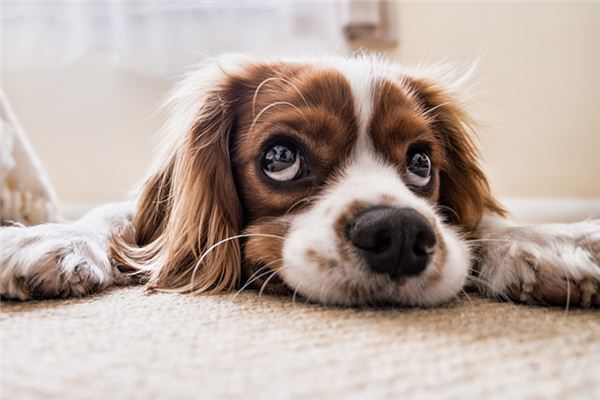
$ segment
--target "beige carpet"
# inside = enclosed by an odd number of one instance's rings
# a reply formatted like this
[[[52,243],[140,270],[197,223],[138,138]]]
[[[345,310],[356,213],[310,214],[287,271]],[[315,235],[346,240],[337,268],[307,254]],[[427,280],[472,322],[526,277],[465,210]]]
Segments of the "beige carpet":
[[[600,398],[600,310],[565,310],[500,304],[478,298],[463,298],[441,309],[335,309],[246,293],[235,298],[230,295],[204,297],[164,294],[145,295],[140,287],[113,290],[87,299],[22,303],[1,303],[2,399],[26,399],[231,398],[510,398]]]

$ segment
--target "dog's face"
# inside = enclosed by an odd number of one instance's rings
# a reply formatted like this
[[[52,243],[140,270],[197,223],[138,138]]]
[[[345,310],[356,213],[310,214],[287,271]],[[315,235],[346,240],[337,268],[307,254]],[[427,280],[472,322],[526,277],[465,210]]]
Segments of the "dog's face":
[[[180,111],[178,123],[186,123],[186,134],[175,139],[156,175],[151,178],[142,197],[136,225],[138,245],[155,249],[142,263],[170,260],[171,266],[159,268],[151,277],[157,285],[198,291],[250,284],[273,293],[295,293],[314,301],[332,304],[365,304],[382,302],[411,305],[435,305],[454,297],[463,286],[470,266],[470,251],[458,231],[474,229],[484,210],[497,208],[477,163],[474,150],[465,130],[464,115],[449,95],[435,84],[370,58],[279,62],[238,61],[233,72],[216,72],[203,87],[195,109],[193,95],[185,99],[188,110]],[[192,92],[193,75],[181,91]]]

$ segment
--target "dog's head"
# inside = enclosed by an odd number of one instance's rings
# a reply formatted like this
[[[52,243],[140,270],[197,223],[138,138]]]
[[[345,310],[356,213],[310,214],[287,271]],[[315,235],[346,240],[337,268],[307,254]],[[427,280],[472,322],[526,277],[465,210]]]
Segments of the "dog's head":
[[[437,82],[374,58],[362,57],[269,62],[240,58],[212,63],[186,77],[173,94],[170,106],[173,114],[166,128],[165,153],[141,194],[134,222],[137,243],[117,246],[116,257],[122,264],[148,271],[151,286],[188,291],[215,291],[251,285],[273,292],[296,293],[315,301],[337,304],[361,304],[387,302],[411,305],[432,305],[448,300],[462,289],[470,264],[469,250],[459,232],[474,230],[485,210],[502,213],[492,197],[467,131],[465,115],[450,93]]]

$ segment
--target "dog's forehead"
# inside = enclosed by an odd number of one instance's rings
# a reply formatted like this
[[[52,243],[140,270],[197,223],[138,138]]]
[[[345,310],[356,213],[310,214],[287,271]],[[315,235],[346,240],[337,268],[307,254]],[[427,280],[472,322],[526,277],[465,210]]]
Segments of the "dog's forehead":
[[[352,94],[354,110],[358,127],[357,141],[369,142],[373,144],[376,151],[382,154],[391,161],[402,159],[397,153],[405,153],[406,145],[417,139],[427,142],[433,142],[431,122],[421,104],[416,87],[412,85],[412,78],[387,64],[375,62],[371,59],[350,59],[331,67],[340,72],[348,83]]]
[[[254,77],[250,86],[252,101],[252,114],[254,118],[267,106],[269,113],[280,113],[289,112],[285,105],[302,108],[320,108],[345,121],[355,123],[357,132],[347,132],[355,140],[370,133],[378,126],[373,120],[389,117],[383,113],[406,117],[410,113],[413,117],[423,113],[414,94],[416,88],[411,85],[411,78],[398,68],[371,58],[359,58],[351,59],[331,58],[317,60],[310,62],[284,62],[273,65],[263,64],[253,70]],[[419,119],[413,118],[404,125],[415,122],[418,127],[412,130],[426,130],[427,121],[423,118]]]
[[[345,174],[345,168],[357,154],[367,152],[371,158],[384,160],[401,170],[408,145],[428,129],[428,122],[400,76],[364,60],[334,61],[304,64],[262,64],[252,70],[244,86],[246,91],[240,97],[242,106],[239,112],[239,133],[236,137],[233,158],[241,197],[253,216],[278,215],[303,198],[315,195],[330,182]],[[283,136],[290,136],[301,144],[318,185],[290,191],[278,190],[261,180],[258,160],[266,147]]]

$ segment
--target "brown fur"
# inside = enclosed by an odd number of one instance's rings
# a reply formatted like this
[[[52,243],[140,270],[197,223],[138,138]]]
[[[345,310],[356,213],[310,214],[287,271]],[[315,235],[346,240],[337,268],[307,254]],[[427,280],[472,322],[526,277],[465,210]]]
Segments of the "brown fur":
[[[408,95],[406,89],[402,86],[403,82],[394,82],[383,80],[377,83],[375,91],[375,100],[369,130],[376,150],[385,157],[388,162],[397,166],[399,175],[406,176],[406,169],[407,155],[411,147],[417,145],[425,147],[429,150],[434,169],[432,171],[432,185],[426,190],[416,192],[435,203],[439,194],[439,168],[443,168],[444,156],[444,151],[436,136],[430,121],[418,103]]]
[[[240,279],[240,249],[238,240],[231,240],[204,253],[218,242],[238,233],[241,225],[241,211],[229,161],[229,135],[233,122],[225,88],[217,85],[207,93],[204,103],[199,106],[198,117],[185,136],[182,142],[160,170],[145,183],[132,224],[136,233],[135,243],[127,243],[116,237],[112,247],[114,261],[127,270],[137,270],[148,274],[149,288],[170,289],[181,291],[220,291],[236,286]],[[203,255],[202,265],[197,264]]]
[[[356,128],[349,85],[339,73],[277,64],[258,64],[249,68],[243,74],[225,76],[209,90],[198,111],[196,122],[189,130],[180,146],[171,153],[160,169],[145,182],[133,223],[135,241],[126,240],[124,236],[114,237],[111,245],[113,261],[124,271],[146,275],[149,288],[196,292],[221,291],[238,287],[242,280],[242,259],[240,239],[232,239],[246,225],[250,234],[269,233],[270,227],[254,221],[264,216],[283,215],[292,208],[301,208],[310,203],[301,201],[316,193],[317,184],[292,193],[280,192],[257,179],[256,157],[265,141],[282,129],[288,134],[301,134],[302,140],[318,157],[324,169],[315,172],[319,180],[325,180],[342,160],[335,155],[348,153],[356,134]],[[245,241],[244,271],[251,271],[254,265],[275,261],[264,259],[265,254],[280,255],[273,238],[250,236]],[[279,105],[257,118],[259,112],[278,100],[287,103]],[[238,196],[238,190],[246,208],[242,209]],[[329,96],[331,92],[337,93],[339,97]]]
[[[505,216],[505,211],[493,196],[485,175],[479,165],[479,156],[470,133],[470,119],[451,96],[436,84],[422,80],[410,80],[409,84],[415,88],[424,110],[433,120],[433,128],[438,142],[442,144],[444,151],[444,159],[443,166],[440,171],[439,204],[447,209],[442,209],[449,221],[460,226],[467,232],[474,232],[485,211],[490,211]]]
[[[351,219],[361,212],[374,205],[369,205],[366,201],[354,200],[349,204],[336,221],[333,227],[337,237],[340,242],[346,242],[346,226]]]
[[[282,247],[289,228],[289,221],[284,217],[276,218],[262,218],[250,225],[244,234],[249,235],[244,247],[243,278],[244,282],[251,282],[252,286],[260,289],[267,288],[267,293],[272,294],[278,293],[283,294],[289,290],[275,272],[279,271],[283,267],[282,258]]]
[[[246,221],[265,216],[275,216],[287,212],[289,208],[300,209],[306,206],[305,199],[317,194],[321,186],[339,166],[345,160],[343,156],[349,153],[357,134],[356,122],[353,115],[352,94],[349,86],[339,72],[307,68],[302,71],[290,70],[282,78],[266,82],[257,94],[254,114],[251,107],[241,107],[237,134],[233,148],[233,163],[240,196],[244,206]],[[297,187],[293,190],[282,190],[265,183],[257,170],[257,156],[267,141],[281,132],[296,139],[305,146],[315,159],[313,172],[314,178],[311,184]],[[259,112],[275,102],[285,103],[273,107],[256,119]],[[261,81],[257,81],[254,89],[245,95],[251,98]]]

